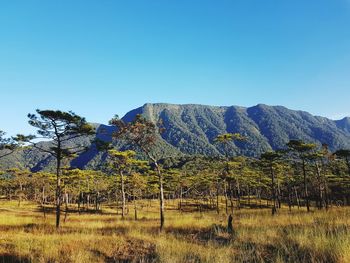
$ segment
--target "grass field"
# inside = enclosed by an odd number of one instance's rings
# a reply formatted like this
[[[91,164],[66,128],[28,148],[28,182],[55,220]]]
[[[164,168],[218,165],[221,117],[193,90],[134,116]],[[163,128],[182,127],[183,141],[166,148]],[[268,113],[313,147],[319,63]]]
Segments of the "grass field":
[[[62,224],[61,230],[56,231],[54,224],[54,215],[50,214],[45,218],[36,205],[31,203],[23,203],[19,209],[16,202],[0,201],[0,262],[167,262],[171,263],[182,262],[350,262],[350,208],[333,208],[328,211],[314,211],[310,213],[296,209],[291,213],[286,209],[282,209],[277,216],[271,217],[270,210],[244,209],[235,212],[234,217],[235,234],[229,235],[226,231],[226,214],[218,215],[214,212],[199,213],[195,212],[187,212],[181,213],[175,210],[167,210],[165,232],[159,233],[158,211],[156,201],[151,208],[144,207],[139,213],[139,220],[134,222],[132,209],[126,220],[122,221],[119,216],[111,209],[103,207],[103,214],[82,214],[72,213],[68,215],[66,222]]]

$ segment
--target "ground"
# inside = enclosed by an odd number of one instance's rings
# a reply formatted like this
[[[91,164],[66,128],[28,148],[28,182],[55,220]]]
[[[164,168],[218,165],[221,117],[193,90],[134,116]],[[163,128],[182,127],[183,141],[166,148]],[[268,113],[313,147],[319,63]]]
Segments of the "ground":
[[[158,207],[155,200],[150,207],[146,201],[139,213],[139,221],[133,220],[132,205],[127,219],[123,221],[113,208],[102,206],[102,214],[86,213],[80,215],[76,212],[70,213],[58,232],[54,225],[54,214],[44,215],[36,204],[25,202],[19,207],[16,201],[0,201],[0,262],[138,262],[167,262],[171,263],[182,262],[350,262],[350,208],[336,208],[308,213],[304,210],[295,208],[290,212],[285,207],[273,218],[269,209],[251,209],[245,208],[234,212],[234,234],[228,234],[226,230],[227,218],[223,210],[219,215],[214,211],[198,212],[180,212],[175,209],[175,204],[166,211],[166,225],[163,232],[159,233]]]

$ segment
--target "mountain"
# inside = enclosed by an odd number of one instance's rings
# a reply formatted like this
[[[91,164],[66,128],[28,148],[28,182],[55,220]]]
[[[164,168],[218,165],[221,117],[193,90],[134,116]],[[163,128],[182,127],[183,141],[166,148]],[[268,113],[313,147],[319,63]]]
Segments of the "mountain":
[[[151,121],[156,121],[162,119],[166,130],[162,136],[164,140],[184,153],[212,155],[222,153],[221,147],[214,144],[214,139],[218,134],[227,133],[240,133],[244,135],[248,138],[247,142],[231,143],[232,152],[252,156],[258,156],[263,152],[273,149],[283,148],[288,141],[292,139],[299,139],[320,144],[327,143],[332,151],[341,148],[350,148],[350,117],[339,121],[335,121],[322,117],[315,116],[303,111],[294,111],[281,106],[269,106],[262,104],[247,108],[238,106],[220,107],[199,105],[145,104],[144,106],[128,113],[124,118],[126,120],[132,120],[136,114],[142,114]]]
[[[338,128],[339,128],[348,133],[350,133],[350,117],[346,117],[340,120],[336,121],[335,121]]]
[[[146,104],[127,113],[122,119],[127,122],[133,120],[137,114],[141,114],[150,121],[157,122],[161,119],[165,128],[158,149],[166,156],[186,154],[219,155],[224,153],[222,147],[214,142],[215,136],[225,133],[240,133],[248,137],[246,142],[231,142],[229,148],[232,155],[236,154],[257,157],[262,153],[269,150],[283,148],[290,139],[301,139],[308,142],[314,142],[320,144],[326,143],[332,151],[342,148],[350,148],[350,117],[335,121],[322,117],[314,116],[307,112],[291,110],[281,106],[269,106],[262,104],[251,107],[230,106],[226,107],[198,105],[193,104],[181,105],[157,103],[158,104]],[[31,148],[27,149],[0,160],[3,167],[22,166],[35,170],[40,170],[54,165],[54,160],[49,156]],[[89,145],[89,138],[82,138],[71,142],[73,144],[82,144],[90,146],[88,151],[82,154],[71,162],[72,166],[83,168],[92,168],[101,164],[105,157],[103,153],[99,153],[94,145]],[[96,137],[103,140],[110,141],[114,128],[103,124],[96,124],[97,131]],[[122,148],[126,146],[117,143],[116,147]],[[49,142],[43,142],[44,146]]]

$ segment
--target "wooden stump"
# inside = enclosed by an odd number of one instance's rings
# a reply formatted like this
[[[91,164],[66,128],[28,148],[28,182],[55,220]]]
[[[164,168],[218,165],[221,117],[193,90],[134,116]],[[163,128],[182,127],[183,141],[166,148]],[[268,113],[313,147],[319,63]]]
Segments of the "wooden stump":
[[[230,214],[228,218],[228,224],[227,229],[228,233],[233,234],[233,225],[232,221],[233,223],[233,218],[231,214]]]

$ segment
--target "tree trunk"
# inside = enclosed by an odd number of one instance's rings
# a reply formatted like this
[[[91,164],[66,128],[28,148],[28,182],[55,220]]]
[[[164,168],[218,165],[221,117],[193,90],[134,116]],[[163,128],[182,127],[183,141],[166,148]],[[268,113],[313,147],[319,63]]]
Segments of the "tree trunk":
[[[133,193],[133,197],[134,207],[134,218],[136,222],[138,220],[137,207],[136,198],[135,193]]]
[[[298,209],[300,209],[300,202],[297,190],[295,186],[294,185],[294,189],[297,203]]]
[[[273,202],[272,209],[272,215],[275,215],[276,211],[277,213],[276,204],[276,199],[275,182],[275,176],[273,168],[273,164],[271,163],[270,162],[270,167],[271,183],[271,190]]]
[[[96,194],[95,205],[95,209],[96,213],[100,210],[99,199],[100,194],[98,190]]]
[[[157,162],[155,161],[154,163],[156,167],[159,181],[159,188],[160,194],[159,192],[160,208],[160,231],[162,231],[164,227],[165,219],[164,211],[165,209],[164,197],[163,180],[161,171],[159,166]]]
[[[229,192],[230,206],[231,214],[233,214],[234,207],[232,206],[234,206],[233,203],[233,196],[232,185],[233,184],[229,183]]]
[[[65,223],[67,218],[68,212],[68,206],[69,198],[68,200],[69,196],[67,192],[66,193],[66,188],[65,190],[65,195],[64,193],[65,199],[65,212],[64,221]]]
[[[216,204],[217,214],[221,213],[220,212],[219,201],[219,184],[217,180],[216,189]]]
[[[181,213],[182,211],[182,205],[183,193],[183,189],[184,188],[180,187],[180,191],[179,202],[179,209]]]
[[[227,187],[227,183],[225,179],[224,184],[224,192],[225,202],[225,206],[226,216],[228,213],[228,200]]]
[[[78,203],[78,212],[80,216],[80,212],[82,212],[80,210],[82,198],[82,194],[83,193],[79,192]]]
[[[119,215],[119,200],[116,192],[115,196],[116,200],[116,214]]]
[[[58,141],[56,161],[57,161],[56,166],[56,228],[58,229],[60,226],[61,206],[61,180],[60,176],[61,172],[61,143],[62,142]]]
[[[250,209],[251,207],[251,201],[250,192],[250,188],[248,184],[247,188],[248,200],[248,205]]]
[[[278,204],[278,208],[281,209],[282,204],[281,197],[281,193],[280,184],[278,178],[277,176],[277,198],[276,196]]]
[[[232,224],[233,218],[231,214],[230,214],[228,218],[228,225],[227,230],[229,234],[233,234],[233,222]]]
[[[87,196],[87,202],[86,203],[87,207],[87,211],[89,211],[90,203],[90,193],[88,193]]]
[[[324,174],[323,176],[323,183],[325,198],[325,207],[327,211],[329,207],[329,198],[328,189],[328,185]]]
[[[125,213],[126,201],[124,185],[124,178],[123,171],[120,171],[121,181],[121,185],[122,201],[122,219],[125,219]]]
[[[19,197],[18,200],[18,207],[22,206],[21,205],[23,191],[23,187],[21,181],[20,184],[20,189],[18,197]]]
[[[306,167],[305,160],[303,157],[302,162],[303,175],[304,185],[304,193],[306,202],[307,212],[310,212],[310,205],[308,191],[307,183],[306,172]]]
[[[291,213],[292,209],[292,190],[289,182],[288,184],[288,204],[289,210]]]
[[[316,161],[316,168],[318,188],[319,195],[318,197],[319,201],[318,199],[319,205],[318,203],[318,208],[321,209],[323,208],[323,202],[324,204],[323,200],[324,198],[323,196],[323,192],[321,178],[322,178],[321,171],[319,164]]]
[[[45,202],[45,186],[43,186],[42,189],[42,206],[44,217],[45,219],[46,217]]]
[[[236,181],[237,195],[237,206],[239,210],[241,206],[241,197],[240,186],[239,181],[236,177]]]

